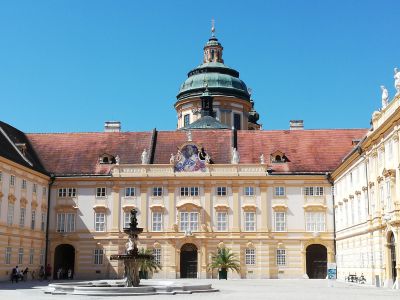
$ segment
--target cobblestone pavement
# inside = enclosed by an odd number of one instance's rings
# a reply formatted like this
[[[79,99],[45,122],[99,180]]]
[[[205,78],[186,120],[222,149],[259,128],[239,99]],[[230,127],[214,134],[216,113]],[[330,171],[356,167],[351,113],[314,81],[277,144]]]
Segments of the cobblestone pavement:
[[[358,299],[363,300],[400,299],[400,290],[393,290],[368,286],[339,282],[329,282],[326,280],[303,280],[305,279],[283,280],[278,280],[185,280],[181,280],[185,282],[192,282],[211,283],[213,287],[219,289],[220,292],[207,293],[187,295],[176,295],[140,296],[140,299],[160,299],[164,300],[175,299],[205,299],[210,300],[214,299],[223,300],[254,300],[260,299],[299,300],[306,299],[343,300],[347,299],[356,300]],[[53,300],[66,299],[112,299],[116,298],[125,299],[131,299],[133,296],[109,297],[81,296],[65,295],[54,295],[44,294],[43,290],[46,286],[47,282],[32,281],[28,282],[22,282],[12,284],[8,282],[0,282],[0,300],[24,300],[49,299]],[[150,283],[151,279],[146,282]]]

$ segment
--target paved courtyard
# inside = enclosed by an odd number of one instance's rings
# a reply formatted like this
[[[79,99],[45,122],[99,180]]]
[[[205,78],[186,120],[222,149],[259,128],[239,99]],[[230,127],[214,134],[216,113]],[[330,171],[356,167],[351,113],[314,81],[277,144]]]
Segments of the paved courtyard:
[[[306,299],[322,299],[327,300],[332,299],[339,300],[350,299],[354,300],[359,299],[365,300],[372,299],[376,300],[385,299],[400,299],[400,290],[392,290],[351,284],[339,282],[334,282],[331,287],[326,280],[229,280],[225,281],[213,280],[196,280],[196,282],[207,283],[212,283],[214,288],[220,289],[220,292],[186,295],[138,296],[142,299],[205,299],[210,300],[215,299],[222,300],[227,299],[231,300],[276,299],[282,300],[293,299],[297,300]],[[35,281],[13,284],[6,282],[0,283],[0,300],[23,300],[50,299],[54,300],[65,299],[111,299],[111,297],[79,296],[65,295],[52,295],[44,294],[43,290],[47,283]],[[132,298],[132,296],[122,296],[120,297],[112,297],[123,299]],[[194,280],[181,280],[186,282]]]

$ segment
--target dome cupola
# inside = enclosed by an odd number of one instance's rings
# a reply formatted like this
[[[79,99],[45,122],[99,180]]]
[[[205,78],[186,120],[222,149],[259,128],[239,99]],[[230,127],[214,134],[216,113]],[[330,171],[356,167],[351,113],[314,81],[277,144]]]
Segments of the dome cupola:
[[[206,89],[208,95],[213,98],[214,116],[208,116],[215,118],[230,128],[233,127],[240,130],[245,130],[249,129],[249,121],[255,123],[251,124],[257,127],[258,114],[254,111],[249,114],[252,109],[252,104],[250,101],[250,95],[247,86],[239,77],[238,71],[224,64],[223,55],[223,47],[215,35],[215,27],[213,22],[211,30],[211,36],[206,43],[203,49],[203,60],[201,65],[188,72],[187,78],[183,83],[180,88],[177,96],[177,100],[174,106],[178,115],[178,121],[177,128],[187,128],[188,125],[198,120],[202,117],[202,100],[203,93]]]

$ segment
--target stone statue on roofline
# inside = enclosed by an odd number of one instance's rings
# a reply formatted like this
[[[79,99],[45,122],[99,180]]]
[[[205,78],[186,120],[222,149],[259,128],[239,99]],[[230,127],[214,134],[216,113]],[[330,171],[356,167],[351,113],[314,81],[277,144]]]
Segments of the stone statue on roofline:
[[[148,153],[146,149],[144,149],[141,155],[141,163],[144,164],[148,164],[149,158]]]
[[[400,72],[397,67],[395,68],[394,69],[394,73],[395,85],[394,83],[396,90],[396,96],[400,94]]]
[[[120,163],[120,158],[118,154],[115,158],[116,164],[117,165],[121,164]]]
[[[232,154],[231,163],[234,164],[238,164],[240,160],[240,156],[239,153],[236,148],[232,148],[232,152],[231,156]]]
[[[170,164],[174,164],[175,162],[175,157],[173,153],[171,153],[170,160]]]
[[[382,103],[382,109],[386,108],[387,104],[388,106],[388,102],[389,96],[388,91],[382,84],[380,87],[382,91],[382,99],[381,97]]]
[[[208,164],[210,164],[211,158],[207,152],[205,158],[205,163]]]
[[[260,164],[265,164],[265,159],[264,154],[261,154],[260,157]]]

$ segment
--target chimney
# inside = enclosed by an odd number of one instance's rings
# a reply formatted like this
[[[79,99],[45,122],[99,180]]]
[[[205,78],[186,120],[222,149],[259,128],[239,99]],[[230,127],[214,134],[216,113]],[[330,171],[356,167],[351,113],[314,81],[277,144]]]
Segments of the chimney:
[[[304,124],[303,120],[290,120],[290,130],[303,130],[304,128]]]
[[[121,122],[119,121],[106,121],[104,124],[104,132],[121,132]]]

